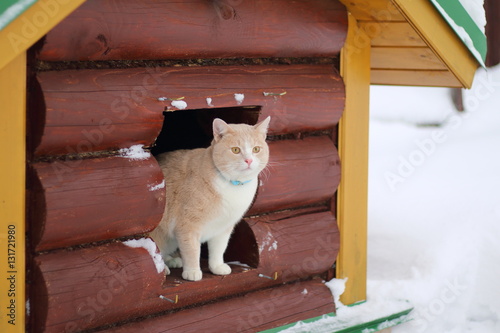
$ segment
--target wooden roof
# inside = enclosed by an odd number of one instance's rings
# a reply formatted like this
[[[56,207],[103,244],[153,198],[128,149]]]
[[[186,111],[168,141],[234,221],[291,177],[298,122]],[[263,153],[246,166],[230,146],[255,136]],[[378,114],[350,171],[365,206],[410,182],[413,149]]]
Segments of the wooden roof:
[[[359,25],[371,39],[371,84],[459,87],[471,88],[475,70],[479,67],[479,63],[471,52],[436,8],[430,1],[398,0],[340,0],[357,20]]]

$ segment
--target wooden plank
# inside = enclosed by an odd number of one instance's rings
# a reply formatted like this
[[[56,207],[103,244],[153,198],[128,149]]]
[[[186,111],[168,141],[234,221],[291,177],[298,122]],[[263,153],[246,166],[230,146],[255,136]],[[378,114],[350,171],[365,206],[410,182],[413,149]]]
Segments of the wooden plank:
[[[183,1],[162,0],[158,1],[123,1],[107,0],[103,1],[89,0],[78,10],[47,34],[39,59],[52,61],[73,60],[98,60],[207,58],[230,57],[303,57],[334,56],[338,54],[345,40],[347,24],[345,7],[336,1],[325,0],[289,2],[285,0],[273,1],[221,1],[209,2],[201,0]]]
[[[0,302],[2,310],[0,317],[0,332],[25,332],[25,282],[26,278],[25,263],[25,185],[26,141],[26,53],[22,52],[7,65],[0,70],[0,98],[3,106],[0,115],[0,147],[2,154],[0,161],[0,222],[0,250],[3,255],[0,265],[0,291],[2,296]]]
[[[79,331],[136,316],[138,308],[146,314],[168,308],[168,302],[161,303],[156,292],[164,281],[163,274],[158,273],[151,258],[145,249],[127,247],[121,243],[113,243],[96,247],[78,249],[74,251],[58,251],[38,256],[34,258],[35,279],[31,297],[31,306],[33,314],[33,327],[42,332]]]
[[[232,266],[233,272],[226,276],[216,276],[209,273],[206,263],[202,264],[203,279],[195,283],[181,279],[181,269],[172,269],[172,274],[165,279],[162,273],[158,272],[148,252],[143,248],[131,248],[119,242],[67,251],[63,249],[35,256],[35,285],[31,296],[35,327],[45,332],[78,331],[208,302],[220,298],[278,285],[298,279],[305,279],[324,272],[329,269],[335,260],[339,246],[339,237],[335,219],[330,211],[309,214],[310,210],[302,210],[287,218],[271,214],[261,218],[245,219],[241,224],[247,224],[248,228],[238,229],[248,233],[242,237],[255,240],[246,250],[257,257],[255,268]],[[172,300],[179,299],[176,303],[161,299],[160,295]],[[263,274],[271,278],[262,277],[258,274]]]
[[[124,333],[129,332],[163,332],[167,331],[198,332],[214,330],[222,332],[256,332],[284,325],[334,312],[334,305],[332,297],[328,289],[320,280],[316,279],[311,281],[299,282],[271,289],[254,292],[244,296],[175,313],[150,319],[140,322],[112,328],[108,332]]]
[[[467,88],[471,87],[475,72],[479,65],[475,58],[464,44],[429,1],[397,0],[392,0],[395,5],[420,35],[425,42],[459,80],[463,87]]]
[[[56,25],[85,1],[85,0],[66,1],[38,0],[20,16],[0,31],[0,69],[4,67],[18,56],[22,54]]]
[[[362,21],[358,24],[370,38],[372,47],[390,46],[391,47],[399,46],[418,47],[426,47],[425,43],[415,31],[411,25],[406,22],[388,22],[366,21]]]
[[[337,278],[348,278],[345,291],[340,298],[343,304],[352,304],[366,299],[367,257],[367,205],[369,112],[370,60],[370,43],[365,43],[361,45],[356,41],[367,38],[363,31],[357,27],[357,22],[353,16],[349,16],[349,30],[347,40],[341,55],[342,75],[346,85],[346,108],[339,126],[339,152],[342,162],[341,169],[342,177],[337,196],[337,217],[341,234],[341,246],[337,262]]]
[[[434,70],[445,70],[448,68],[434,54],[429,48],[425,47],[372,47],[371,52],[371,69],[401,69]]]
[[[308,137],[302,140],[290,140],[270,142],[270,162],[268,167],[261,176],[261,183],[256,200],[248,214],[254,214],[313,204],[331,199],[336,191],[340,180],[340,160],[336,149],[331,139],[327,135],[317,137]]]
[[[371,69],[371,84],[392,85],[424,86],[447,87],[454,87],[459,88],[463,86],[450,71],[444,70],[434,70],[430,71],[426,70],[387,70]]]
[[[260,66],[224,66],[149,68],[45,72],[39,73],[40,93],[33,106],[33,115],[37,119],[31,132],[36,155],[66,154],[129,147],[134,144],[152,144],[160,131],[163,119],[162,113],[165,109],[176,110],[169,100],[160,102],[159,97],[175,99],[183,97],[188,109],[197,109],[260,105],[263,118],[272,115],[270,134],[280,134],[301,131],[323,130],[334,127],[343,112],[345,95],[343,82],[338,74],[334,73],[330,65],[264,65]],[[236,93],[243,94],[244,99],[241,103],[234,98]]]
[[[405,21],[405,19],[400,13],[398,9],[392,4],[391,0],[372,0],[368,1],[364,0],[338,0],[346,6],[349,11],[357,20],[372,21]]]
[[[29,220],[32,230],[32,238],[35,250],[40,251],[115,238],[152,231],[160,221],[163,214],[165,202],[165,192],[163,175],[155,159],[151,156],[145,159],[134,159],[119,157],[100,158],[80,160],[56,161],[52,163],[36,163],[32,166],[34,174],[31,189]]]
[[[276,273],[279,280],[290,281],[325,272],[333,266],[339,249],[339,236],[335,218],[330,211],[304,215],[292,216],[284,220],[280,219],[280,215],[271,215],[245,220],[252,228],[258,245],[259,257],[259,271],[268,276],[272,276]]]

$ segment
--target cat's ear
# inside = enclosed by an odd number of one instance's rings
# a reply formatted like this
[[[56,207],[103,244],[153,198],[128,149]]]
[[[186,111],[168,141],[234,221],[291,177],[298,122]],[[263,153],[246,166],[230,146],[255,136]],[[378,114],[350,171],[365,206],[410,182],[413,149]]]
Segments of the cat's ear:
[[[221,139],[224,135],[231,131],[231,129],[229,125],[224,121],[222,119],[216,118],[213,122],[213,134],[215,141],[217,141]]]
[[[267,133],[271,117],[269,116],[261,122],[255,125],[254,126],[255,129],[260,132],[264,135],[264,139],[267,135]]]

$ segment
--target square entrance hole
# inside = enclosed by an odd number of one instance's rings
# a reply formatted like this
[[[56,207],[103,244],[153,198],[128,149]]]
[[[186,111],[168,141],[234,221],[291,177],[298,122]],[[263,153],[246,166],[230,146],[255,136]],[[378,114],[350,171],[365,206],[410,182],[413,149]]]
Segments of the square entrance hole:
[[[241,107],[235,107],[166,111],[164,113],[164,121],[162,129],[151,151],[153,155],[181,149],[188,149],[205,148],[209,147],[213,139],[213,134],[212,123],[215,118],[219,118],[229,123],[245,123],[253,126],[257,123],[262,106],[243,106]],[[249,266],[256,269],[259,263],[258,247],[255,236],[249,225],[246,222],[242,221],[236,225],[230,240],[224,257],[226,262],[238,262]],[[202,244],[201,259],[202,268],[205,272],[206,259],[208,258],[208,252],[206,244]]]
[[[213,138],[212,123],[215,118],[219,118],[229,123],[245,123],[251,125],[256,125],[262,106],[243,106],[241,107],[233,107],[219,108],[167,111],[163,112],[164,116],[164,121],[162,129],[151,151],[153,155],[180,149],[186,149],[205,148],[209,147]]]

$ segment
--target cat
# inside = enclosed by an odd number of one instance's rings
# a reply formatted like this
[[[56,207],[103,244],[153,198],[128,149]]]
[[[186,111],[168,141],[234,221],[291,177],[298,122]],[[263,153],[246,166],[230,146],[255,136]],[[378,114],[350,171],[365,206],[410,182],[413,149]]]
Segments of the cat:
[[[223,257],[233,229],[249,208],[254,198],[258,185],[258,175],[267,165],[269,158],[269,150],[266,139],[270,116],[254,126],[244,124],[229,124],[218,118],[212,122],[213,138],[210,147],[190,150],[178,150],[157,155],[156,158],[164,175],[166,186],[166,208],[160,224],[150,235],[156,243],[166,264],[165,273],[170,274],[169,268],[183,267],[182,277],[186,280],[197,281],[202,279],[202,272],[200,268],[200,244],[207,242],[209,254],[209,270],[216,275],[226,275],[231,273],[231,267],[224,262]]]

